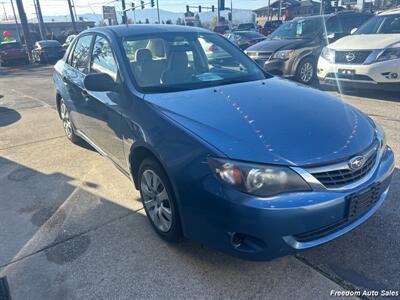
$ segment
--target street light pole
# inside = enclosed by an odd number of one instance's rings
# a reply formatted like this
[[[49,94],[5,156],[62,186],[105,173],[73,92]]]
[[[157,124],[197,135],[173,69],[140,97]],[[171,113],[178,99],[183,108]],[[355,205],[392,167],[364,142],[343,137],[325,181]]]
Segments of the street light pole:
[[[160,23],[160,15],[159,6],[159,2],[160,1],[156,0],[157,10],[158,20],[159,25]]]
[[[32,61],[32,42],[29,30],[28,23],[22,0],[16,0],[16,3],[20,19],[24,37],[25,42],[27,49],[29,59]]]
[[[36,13],[37,18],[39,27],[39,30],[42,40],[45,40],[46,38],[46,30],[44,24],[43,18],[41,10],[41,8],[39,0],[34,0],[34,2]]]
[[[127,24],[127,18],[126,7],[125,0],[121,0],[122,12],[123,10],[122,22],[123,24]]]
[[[5,2],[1,2],[3,9],[4,14],[4,18],[7,22],[8,19],[7,14],[5,7]]]
[[[70,13],[71,20],[73,27],[74,33],[78,33],[77,27],[76,24],[73,10],[71,2],[71,0],[67,0],[68,2],[69,9]]]
[[[14,18],[16,25],[16,29],[20,42],[22,42],[22,38],[21,33],[19,29],[19,25],[15,10],[13,2],[13,0],[10,0],[11,5],[14,17]]]

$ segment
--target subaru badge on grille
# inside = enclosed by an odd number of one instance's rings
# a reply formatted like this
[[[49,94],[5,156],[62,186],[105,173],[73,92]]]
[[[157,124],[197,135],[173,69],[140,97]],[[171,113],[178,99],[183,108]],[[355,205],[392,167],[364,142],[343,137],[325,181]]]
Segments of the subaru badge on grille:
[[[350,160],[348,164],[351,170],[357,170],[363,167],[366,161],[366,158],[363,156],[356,156]]]

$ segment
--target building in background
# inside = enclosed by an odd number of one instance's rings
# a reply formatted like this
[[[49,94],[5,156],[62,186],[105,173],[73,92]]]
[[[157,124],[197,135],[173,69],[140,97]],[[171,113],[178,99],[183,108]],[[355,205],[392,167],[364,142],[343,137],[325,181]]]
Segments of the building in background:
[[[271,2],[270,9],[266,6],[257,9],[253,11],[256,15],[256,22],[262,26],[268,20],[278,20],[280,15],[283,21],[292,19],[296,17],[301,17],[315,15],[319,14],[320,10],[321,2],[310,0],[299,1],[297,0],[282,0],[280,4],[280,1]],[[333,12],[331,6],[326,6],[325,13],[329,13]],[[343,10],[343,8],[339,6],[338,10]],[[281,12],[279,13],[280,8]]]

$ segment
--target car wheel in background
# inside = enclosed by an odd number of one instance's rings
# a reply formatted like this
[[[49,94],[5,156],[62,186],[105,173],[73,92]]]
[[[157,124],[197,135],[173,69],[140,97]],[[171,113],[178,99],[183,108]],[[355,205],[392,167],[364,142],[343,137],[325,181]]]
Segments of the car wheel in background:
[[[159,235],[165,240],[173,242],[177,242],[181,240],[182,236],[181,228],[177,205],[175,197],[167,176],[160,164],[153,159],[145,159],[140,165],[138,177],[139,189],[141,197],[148,219],[157,233]]]
[[[316,66],[314,61],[310,58],[306,58],[302,60],[298,66],[296,74],[296,79],[301,83],[306,84],[310,84],[314,82],[316,78]]]
[[[60,103],[60,116],[63,123],[64,130],[67,137],[70,141],[76,144],[78,144],[81,142],[81,138],[75,134],[75,131],[74,126],[70,118],[69,112],[63,100],[61,100]]]

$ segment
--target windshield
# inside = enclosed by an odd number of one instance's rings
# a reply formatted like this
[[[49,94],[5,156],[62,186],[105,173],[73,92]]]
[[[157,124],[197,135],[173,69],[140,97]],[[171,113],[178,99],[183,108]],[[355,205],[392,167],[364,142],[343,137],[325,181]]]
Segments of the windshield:
[[[143,91],[151,93],[176,91],[194,89],[220,85],[264,79],[265,75],[260,68],[236,47],[223,37],[215,34],[185,33],[165,33],[153,35],[128,38],[123,41],[123,45],[130,64],[134,79]]]
[[[247,32],[237,32],[235,33],[243,38],[248,39],[256,39],[265,38],[265,36],[261,34],[256,32],[249,31]]]
[[[287,22],[282,25],[269,36],[270,39],[292,39],[311,38],[315,37],[321,30],[322,26],[322,18],[305,18],[303,19],[298,19]]]
[[[392,15],[388,15],[376,16],[371,19],[362,26],[354,34],[391,34],[400,33],[400,14],[394,14]]]
[[[239,24],[238,27],[239,30],[250,30],[255,28],[254,24],[250,23],[247,23],[243,24]]]

